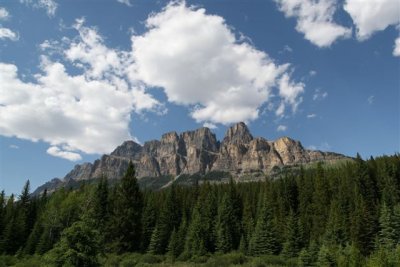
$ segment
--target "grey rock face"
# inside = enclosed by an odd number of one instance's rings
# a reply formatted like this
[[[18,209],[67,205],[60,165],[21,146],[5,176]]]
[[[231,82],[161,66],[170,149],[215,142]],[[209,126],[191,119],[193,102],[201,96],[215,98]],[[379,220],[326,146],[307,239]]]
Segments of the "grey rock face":
[[[197,173],[204,174],[210,171],[223,171],[231,173],[235,177],[256,172],[269,174],[275,166],[279,167],[298,164],[305,164],[317,161],[333,161],[346,158],[342,155],[334,153],[308,150],[304,149],[300,142],[284,136],[274,141],[269,141],[263,138],[253,138],[247,126],[242,122],[234,125],[228,129],[221,143],[217,140],[215,135],[209,129],[204,127],[193,131],[187,131],[180,134],[173,132],[162,135],[161,140],[148,141],[142,146],[132,141],[126,141],[115,149],[110,155],[104,155],[93,163],[86,163],[78,165],[64,177],[63,181],[91,179],[100,177],[104,175],[110,179],[117,179],[122,177],[127,168],[129,161],[133,162],[136,168],[136,173],[138,178],[146,177],[177,176],[181,174],[193,174]]]

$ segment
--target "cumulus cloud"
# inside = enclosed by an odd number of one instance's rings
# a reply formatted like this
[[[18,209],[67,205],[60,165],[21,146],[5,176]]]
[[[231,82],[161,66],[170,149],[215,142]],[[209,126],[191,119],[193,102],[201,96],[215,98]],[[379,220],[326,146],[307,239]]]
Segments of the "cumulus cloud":
[[[51,147],[47,149],[47,153],[53,156],[63,158],[72,161],[78,161],[82,159],[82,158],[80,155],[80,154],[68,151],[64,151],[55,146],[51,146]]]
[[[115,65],[113,61],[107,62],[105,68],[100,62],[105,59],[91,57],[99,51],[104,52],[105,57],[110,54],[120,53],[104,46],[102,38],[95,29],[85,27],[81,25],[78,29],[80,35],[65,50],[65,59],[77,64],[82,63],[82,74],[70,75],[63,64],[59,62],[55,62],[43,55],[40,66],[42,72],[34,75],[34,82],[24,82],[18,76],[18,68],[12,64],[0,63],[0,128],[0,134],[6,136],[13,136],[34,141],[42,140],[52,145],[47,152],[52,155],[71,160],[79,160],[78,153],[108,153],[123,141],[132,138],[129,131],[130,115],[132,111],[139,113],[145,110],[156,110],[161,104],[146,93],[145,89],[135,85],[131,85],[126,77],[118,76],[120,67]],[[88,53],[85,57],[78,48]],[[50,41],[44,48],[48,49],[51,45]]]
[[[10,16],[8,11],[3,7],[0,7],[0,20],[7,20],[9,17]]]
[[[5,28],[0,26],[0,39],[9,39],[13,41],[17,41],[19,38],[18,34],[11,30],[12,29]]]
[[[383,30],[391,25],[396,25],[400,23],[400,6],[398,1],[394,0],[373,0],[369,1],[359,0],[346,0],[344,5],[344,9],[351,17],[357,29],[356,33],[359,40],[364,40],[369,38],[374,32]]]
[[[203,125],[203,127],[206,127],[210,129],[217,129],[218,128],[215,124],[207,122],[206,121]]]
[[[393,53],[394,56],[400,56],[400,37],[398,37],[395,41],[395,43]]]
[[[132,56],[134,63],[130,68],[130,76],[132,80],[142,80],[147,86],[162,88],[166,94],[169,101],[178,104],[192,107],[191,116],[198,122],[203,122],[228,124],[239,121],[250,121],[258,118],[260,106],[268,100],[274,87],[288,68],[288,64],[278,65],[265,53],[256,49],[250,44],[237,38],[221,16],[206,14],[205,10],[188,7],[183,3],[169,5],[159,13],[151,15],[146,21],[147,32],[142,35],[132,37]],[[290,81],[290,85],[297,88],[295,83]],[[292,98],[291,103],[297,102]]]
[[[290,79],[289,74],[286,73],[280,78],[279,83],[279,95],[281,96],[282,100],[282,101],[280,105],[277,112],[281,115],[283,114],[285,108],[285,104],[287,104],[291,105],[293,113],[294,112],[296,112],[298,106],[302,101],[302,97],[299,96],[304,92],[304,87],[306,86],[302,83],[295,83],[290,81]]]
[[[284,13],[286,17],[293,17],[297,19],[296,30],[304,34],[305,39],[318,46],[319,47],[328,47],[338,39],[351,37],[352,29],[344,27],[335,23],[333,19],[336,9],[336,1],[332,0],[276,0],[280,10]]]
[[[57,9],[58,5],[54,0],[20,0],[20,2],[33,7],[36,8],[44,9],[49,17],[54,17]]]
[[[12,144],[8,146],[10,147],[9,148],[15,149],[19,149],[19,146]]]
[[[117,0],[118,2],[124,4],[128,6],[132,6],[131,2],[129,1],[131,0]]]
[[[280,104],[276,112],[283,116],[286,106],[291,106],[294,113],[301,100],[301,95],[304,90],[304,84],[292,81],[289,74],[289,64],[277,64],[264,52],[258,50],[242,38],[238,37],[220,16],[206,14],[205,10],[186,6],[183,2],[170,4],[160,12],[149,16],[146,22],[147,31],[143,34],[132,36],[132,50],[126,51],[107,47],[97,29],[85,26],[85,19],[78,19],[73,27],[79,35],[72,39],[64,37],[60,40],[46,40],[39,47],[42,52],[40,70],[27,82],[20,79],[17,66],[0,62],[0,134],[35,141],[41,140],[51,145],[47,152],[51,155],[71,160],[80,160],[80,153],[108,153],[124,140],[134,138],[129,131],[131,112],[141,113],[149,110],[163,115],[166,111],[166,107],[149,93],[149,89],[160,88],[164,91],[169,101],[187,107],[195,120],[213,129],[217,123],[227,124],[242,121],[250,121],[258,118],[260,107],[268,103],[274,89]],[[71,64],[75,66],[73,75],[66,66]],[[57,56],[57,60],[53,60],[52,56]]]
[[[279,125],[277,128],[278,133],[279,132],[283,132],[287,130],[287,126],[283,125]]]

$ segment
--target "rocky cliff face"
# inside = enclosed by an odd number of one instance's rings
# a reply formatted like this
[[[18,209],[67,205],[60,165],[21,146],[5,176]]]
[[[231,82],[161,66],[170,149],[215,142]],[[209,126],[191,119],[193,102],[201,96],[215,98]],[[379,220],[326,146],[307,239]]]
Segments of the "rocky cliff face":
[[[139,179],[145,177],[160,177],[171,176],[175,177],[181,174],[205,174],[211,171],[219,171],[228,172],[234,177],[238,179],[242,176],[257,172],[267,174],[271,172],[273,168],[301,164],[306,164],[318,161],[333,161],[347,158],[337,153],[315,151],[304,149],[300,142],[284,136],[274,141],[270,141],[260,137],[254,139],[245,123],[238,123],[228,129],[221,143],[217,140],[215,135],[207,128],[201,128],[193,131],[189,131],[179,134],[172,132],[162,135],[161,140],[148,141],[142,146],[132,141],[127,141],[118,147],[109,155],[104,155],[93,163],[85,163],[77,166],[63,178],[64,182],[98,178],[104,175],[110,179],[116,179],[121,178],[127,168],[129,161],[133,162],[136,167],[136,172]]]

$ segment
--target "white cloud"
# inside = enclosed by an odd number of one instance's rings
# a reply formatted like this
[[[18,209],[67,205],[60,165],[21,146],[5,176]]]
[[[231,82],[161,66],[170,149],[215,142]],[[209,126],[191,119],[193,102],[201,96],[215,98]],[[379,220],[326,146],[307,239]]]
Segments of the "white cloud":
[[[372,95],[368,97],[367,101],[370,105],[373,104],[375,97],[376,96]]]
[[[289,45],[285,45],[283,49],[278,53],[284,53],[285,52],[292,53],[293,51],[293,50]]]
[[[129,1],[131,0],[117,0],[118,2],[124,4],[128,6],[132,6],[131,2]]]
[[[9,13],[4,7],[0,7],[0,20],[5,20],[9,19],[10,16]]]
[[[109,61],[102,66],[102,57],[94,57],[100,50],[105,56],[116,53],[119,57],[122,53],[105,47],[101,36],[93,29],[81,26],[78,30],[81,35],[74,42],[70,43],[66,50],[65,59],[86,65],[81,74],[73,75],[69,74],[63,64],[59,62],[52,62],[47,56],[42,56],[41,73],[35,74],[33,82],[24,82],[18,76],[17,66],[0,62],[0,128],[0,134],[6,136],[13,136],[34,141],[42,140],[50,144],[49,154],[72,160],[78,160],[77,153],[81,152],[90,153],[108,153],[123,141],[132,138],[129,131],[130,112],[157,111],[162,105],[138,85],[131,85],[126,77],[117,75],[122,67],[117,64],[126,64],[123,60]],[[77,47],[85,51],[88,55],[82,55]],[[44,49],[48,49],[48,45],[44,45]]]
[[[9,148],[15,149],[19,149],[19,146],[12,144],[8,146],[10,147]]]
[[[210,129],[217,129],[218,128],[215,124],[207,122],[206,121],[203,125],[203,127],[206,127]]]
[[[183,3],[174,3],[169,5],[159,13],[151,15],[146,21],[147,31],[142,35],[132,36],[132,51],[124,51],[107,47],[97,29],[84,26],[84,19],[77,20],[74,27],[80,36],[70,39],[65,37],[58,41],[45,41],[39,47],[43,54],[41,58],[40,73],[35,74],[29,82],[22,81],[18,76],[17,65],[0,63],[0,135],[17,137],[34,141],[41,140],[50,144],[49,154],[72,160],[78,160],[79,152],[92,153],[108,153],[123,141],[132,138],[129,129],[131,112],[141,113],[149,110],[163,115],[166,111],[165,106],[152,96],[148,90],[153,87],[161,88],[166,94],[168,101],[189,107],[191,115],[196,121],[212,127],[219,123],[226,124],[241,121],[250,121],[258,118],[260,106],[268,103],[273,90],[279,90],[278,99],[281,103],[276,112],[282,116],[286,105],[291,105],[294,112],[301,101],[300,95],[304,92],[304,84],[291,81],[288,73],[289,64],[278,65],[265,53],[258,50],[245,41],[238,40],[230,27],[226,25],[222,17],[205,14],[205,10],[188,7]],[[66,64],[73,64],[76,68],[73,75],[69,73]],[[57,60],[51,60],[52,55],[57,55]]]
[[[312,69],[309,73],[309,74],[311,77],[316,75],[317,73],[317,71],[313,70]]]
[[[304,37],[312,43],[320,47],[328,47],[339,38],[347,38],[351,36],[351,29],[342,26],[335,23],[333,19],[336,9],[336,1],[332,0],[276,0],[280,10],[284,13],[286,17],[294,17],[297,19],[296,30],[304,34]]]
[[[63,158],[72,161],[77,161],[82,160],[82,157],[80,155],[80,154],[69,151],[61,150],[59,147],[55,146],[51,146],[51,147],[47,149],[47,153],[53,156]]]
[[[280,108],[284,109],[284,107],[285,103],[291,105],[293,113],[295,113],[299,104],[302,102],[302,97],[299,96],[304,92],[304,87],[306,86],[302,83],[295,83],[290,81],[290,79],[289,74],[286,73],[280,78],[279,83],[279,94],[282,98],[283,99],[281,105],[278,109]]]
[[[50,17],[54,17],[57,9],[58,5],[54,0],[20,0],[20,2],[34,7],[34,8],[38,8],[46,10],[47,15]]]
[[[344,10],[349,13],[357,29],[357,38],[360,40],[364,40],[369,38],[374,32],[383,30],[387,27],[391,25],[395,25],[400,23],[400,3],[396,0],[371,0],[367,1],[363,0],[346,0],[344,6]]]
[[[19,38],[18,34],[7,28],[4,28],[0,26],[0,39],[9,39],[13,41],[17,41]]]
[[[284,125],[280,125],[277,127],[277,131],[279,132],[283,132],[286,131],[288,127]]]
[[[239,121],[250,121],[258,118],[260,105],[268,101],[272,90],[280,78],[288,68],[288,64],[278,65],[265,53],[256,49],[250,44],[237,39],[231,29],[220,16],[206,14],[204,9],[200,8],[186,7],[184,3],[170,4],[161,12],[150,16],[145,23],[148,31],[141,35],[132,37],[132,55],[134,62],[130,69],[131,80],[142,80],[147,86],[163,88],[170,102],[192,107],[191,116],[198,122],[203,122],[228,124]]]
[[[284,115],[285,108],[285,104],[282,102],[281,102],[275,112],[276,116],[281,117]]]
[[[313,94],[313,99],[314,101],[321,100],[325,99],[328,95],[328,93],[327,92],[323,92],[319,89],[316,89],[314,95]]]
[[[400,56],[400,37],[398,37],[395,41],[395,43],[393,53],[394,56]]]
[[[307,117],[308,119],[315,118],[317,115],[313,113],[312,114],[308,114]]]

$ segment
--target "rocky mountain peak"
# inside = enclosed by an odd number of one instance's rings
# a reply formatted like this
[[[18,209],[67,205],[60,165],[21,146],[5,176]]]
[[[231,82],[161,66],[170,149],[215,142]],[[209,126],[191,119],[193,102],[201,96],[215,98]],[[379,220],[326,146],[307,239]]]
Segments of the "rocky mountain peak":
[[[224,143],[237,144],[243,144],[251,143],[249,142],[254,139],[250,132],[247,126],[244,122],[239,122],[228,129],[226,133],[223,141]]]
[[[227,131],[222,143],[217,140],[215,135],[210,129],[205,127],[195,130],[183,132],[178,135],[175,131],[163,134],[160,140],[146,141],[143,146],[131,140],[123,143],[119,146],[109,155],[105,155],[92,163],[84,163],[76,166],[61,180],[54,180],[39,188],[34,192],[38,193],[42,190],[60,187],[83,180],[94,179],[104,176],[110,179],[118,179],[122,177],[128,166],[129,161],[133,162],[136,168],[137,178],[146,180],[150,178],[170,182],[172,177],[177,179],[182,175],[206,175],[210,172],[222,172],[229,173],[239,181],[243,179],[257,179],[265,174],[270,174],[274,169],[289,166],[296,166],[317,161],[334,161],[348,158],[342,155],[334,153],[309,150],[304,149],[300,142],[287,137],[282,137],[274,141],[269,141],[261,137],[253,138],[246,124],[240,122],[230,127]],[[259,176],[253,176],[256,172]]]
[[[169,132],[162,135],[161,139],[161,143],[175,143],[179,141],[179,139],[178,134],[174,131],[170,132]]]
[[[132,158],[138,155],[142,150],[142,146],[135,142],[131,140],[129,140],[124,142],[114,150],[111,154],[112,156],[116,156],[123,157]]]

